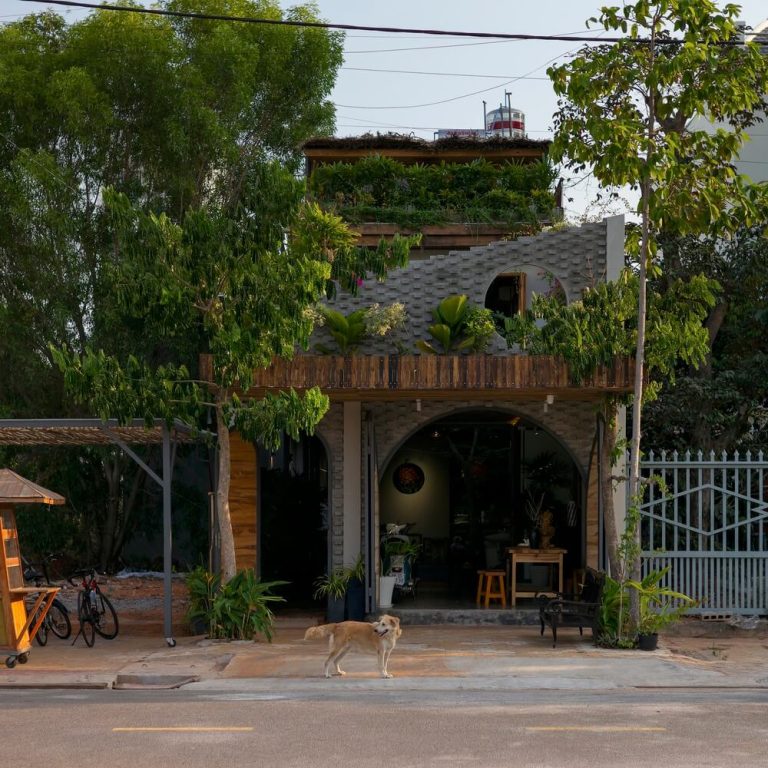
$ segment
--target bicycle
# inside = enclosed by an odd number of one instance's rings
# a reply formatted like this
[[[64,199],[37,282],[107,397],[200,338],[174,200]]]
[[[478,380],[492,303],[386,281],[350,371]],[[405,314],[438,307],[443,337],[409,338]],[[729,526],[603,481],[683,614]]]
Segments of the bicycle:
[[[64,603],[57,598],[54,598],[35,636],[36,642],[41,646],[46,646],[50,632],[60,639],[67,639],[71,634],[71,622],[68,609]],[[40,586],[44,582],[47,586],[51,586],[47,565],[57,558],[54,554],[49,554],[38,563],[31,563],[23,558],[24,572],[24,579],[29,582],[34,582],[35,586]],[[33,625],[38,621],[39,609],[32,623]],[[41,570],[36,570],[38,565]]]
[[[97,582],[95,569],[91,567],[75,571],[68,579],[73,586],[78,586],[73,580],[76,576],[81,578],[77,601],[77,608],[79,625],[79,631],[72,643],[76,642],[78,636],[82,635],[87,646],[92,647],[95,641],[96,633],[105,639],[114,639],[119,631],[119,624],[116,611],[107,596],[103,594]]]

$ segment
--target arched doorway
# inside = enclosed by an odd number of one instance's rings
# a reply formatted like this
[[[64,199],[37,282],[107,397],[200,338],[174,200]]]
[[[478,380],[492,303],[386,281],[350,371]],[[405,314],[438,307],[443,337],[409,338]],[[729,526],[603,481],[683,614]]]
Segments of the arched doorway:
[[[555,531],[550,546],[566,549],[564,568],[566,577],[584,564],[584,499],[582,474],[565,446],[551,433],[531,419],[518,414],[485,408],[467,410],[434,420],[409,437],[393,455],[382,474],[379,492],[379,519],[383,535],[393,525],[407,525],[407,536],[421,548],[414,568],[418,581],[416,601],[423,606],[473,606],[478,568],[506,567],[506,548],[526,542],[535,547],[539,533],[537,522],[544,510],[551,512]],[[532,591],[546,587],[549,574],[546,566],[524,566],[523,580],[530,581]]]
[[[264,581],[282,580],[290,583],[276,588],[274,592],[286,598],[285,608],[300,608],[317,607],[312,597],[313,582],[327,570],[328,556],[328,461],[326,449],[319,438],[311,435],[297,442],[285,437],[278,453],[260,450],[260,487],[259,546],[260,577]]]

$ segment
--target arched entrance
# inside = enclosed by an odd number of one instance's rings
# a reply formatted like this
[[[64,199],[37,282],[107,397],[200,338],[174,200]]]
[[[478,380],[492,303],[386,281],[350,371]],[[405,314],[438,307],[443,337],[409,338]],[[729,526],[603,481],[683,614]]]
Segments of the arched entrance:
[[[390,525],[406,525],[409,538],[421,547],[414,568],[418,581],[415,600],[424,607],[473,605],[478,568],[506,567],[506,548],[526,542],[535,547],[539,544],[537,522],[545,510],[551,512],[554,531],[550,546],[566,549],[564,568],[566,578],[584,564],[584,484],[580,470],[565,446],[551,433],[528,417],[514,413],[484,408],[467,410],[434,420],[410,436],[393,455],[382,474],[379,491],[379,520],[383,536]],[[523,566],[522,580],[530,582],[532,592],[545,588],[550,574],[546,566]]]
[[[298,443],[285,436],[280,451],[273,453],[260,450],[260,487],[259,546],[260,577],[264,581],[283,580],[289,583],[273,590],[287,599],[287,608],[317,607],[312,597],[313,582],[327,570],[328,556],[328,461],[326,449],[318,437],[303,437]]]

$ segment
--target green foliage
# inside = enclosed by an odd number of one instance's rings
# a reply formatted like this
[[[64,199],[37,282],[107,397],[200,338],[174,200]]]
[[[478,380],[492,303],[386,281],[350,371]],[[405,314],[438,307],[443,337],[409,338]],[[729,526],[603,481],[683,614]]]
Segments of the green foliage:
[[[328,573],[315,579],[313,597],[317,599],[329,598],[336,599],[343,599],[349,587],[349,582],[354,579],[362,583],[365,579],[365,563],[361,553],[350,568],[338,567],[333,569]]]
[[[661,570],[651,571],[640,581],[628,580],[625,586],[636,591],[639,597],[639,622],[636,628],[639,634],[653,634],[680,619],[695,602],[692,598],[670,588],[662,586],[661,582],[669,571],[669,565]]]
[[[29,560],[39,560],[52,552],[70,553],[74,551],[80,528],[77,517],[72,511],[66,508],[53,508],[42,505],[26,505],[18,507],[16,515],[21,550]]]
[[[189,573],[186,580],[190,595],[189,621],[201,619],[207,624],[209,637],[213,639],[251,640],[260,633],[271,642],[274,617],[269,605],[275,602],[284,602],[283,598],[270,592],[273,588],[288,583],[283,581],[263,582],[256,578],[253,569],[243,569],[222,586],[220,577],[199,566]]]
[[[765,341],[768,336],[768,316],[765,312],[765,287],[768,283],[768,239],[762,236],[761,228],[741,230],[729,240],[663,237],[662,275],[651,282],[658,292],[664,292],[669,282],[700,272],[715,278],[720,285],[716,304],[710,310],[705,321],[709,339],[708,359],[698,368],[678,363],[674,388],[664,384],[658,400],[650,404],[646,412],[645,444],[650,447],[684,451],[693,446],[704,451],[768,450],[764,404],[768,395],[768,381],[764,374],[767,366]]]
[[[385,557],[389,558],[393,556],[400,556],[409,557],[415,560],[421,552],[421,545],[409,541],[397,540],[385,541],[383,548]]]
[[[326,264],[281,264],[283,235],[304,194],[304,185],[293,177],[301,156],[298,147],[309,136],[333,131],[334,108],[329,98],[342,57],[342,34],[321,29],[244,24],[97,11],[71,23],[48,11],[0,26],[0,353],[0,386],[0,409],[14,417],[69,416],[86,413],[116,418],[195,416],[202,393],[194,384],[200,352],[216,353],[220,373],[238,377],[229,355],[248,366],[244,349],[263,360],[302,341],[302,324],[293,338],[294,303],[279,301],[287,284],[292,295],[311,294],[300,303],[315,302],[336,270]],[[106,509],[121,498],[106,480],[115,477],[128,499],[135,474],[119,472],[118,462],[95,452],[77,452],[85,482],[75,482],[77,460],[60,461],[68,499],[85,531],[82,556],[113,558],[124,530],[120,523],[110,543]],[[275,0],[181,0],[161,0],[156,8],[266,18],[317,21],[317,10],[311,3],[283,11]],[[223,300],[237,291],[268,294],[239,314]],[[354,253],[338,269],[339,281],[347,281]],[[268,331],[252,346],[253,329],[263,322]],[[258,273],[273,270],[281,277],[258,283]],[[384,264],[388,254],[379,249],[369,261]],[[146,261],[139,252],[144,244],[156,246]],[[278,175],[268,160],[279,160],[287,171]],[[132,237],[137,251],[128,257]]]
[[[556,135],[551,152],[556,162],[566,157],[569,166],[579,172],[589,165],[603,186],[633,185],[641,189],[640,215],[645,208],[652,238],[659,232],[723,234],[751,222],[765,221],[765,192],[738,175],[731,163],[745,140],[744,130],[755,122],[768,94],[768,62],[757,44],[722,45],[723,41],[741,38],[737,25],[739,6],[727,5],[721,11],[712,0],[645,0],[618,7],[603,7],[599,18],[590,20],[601,28],[627,36],[624,42],[584,48],[575,58],[547,70],[559,99],[555,122]],[[729,130],[711,131],[690,121],[695,117],[728,124]],[[635,230],[628,239],[629,252],[639,253],[643,230]],[[645,258],[654,256],[655,246],[651,239]],[[681,44],[670,44],[666,38],[674,36]]]
[[[404,164],[388,157],[370,156],[353,163],[338,163],[322,165],[315,169],[310,180],[310,191],[324,207],[330,206],[350,222],[388,221],[411,227],[455,221],[466,222],[504,222],[510,224],[536,224],[543,219],[552,219],[555,201],[551,188],[555,178],[554,167],[546,160],[533,163],[506,163],[498,167],[482,158],[469,163]]]
[[[339,567],[320,577],[314,582],[314,587],[313,598],[318,599],[326,598],[341,599],[345,597],[348,586],[351,572],[347,569]]]
[[[505,319],[505,333],[508,346],[518,345],[530,354],[558,355],[568,363],[572,379],[577,383],[592,375],[600,365],[611,365],[617,357],[633,356],[635,352],[638,310],[636,302],[638,278],[626,269],[618,281],[601,283],[585,291],[581,300],[565,305],[558,300],[535,296],[530,310],[524,314]],[[676,366],[681,360],[691,366],[698,366],[707,358],[708,336],[702,322],[716,301],[717,283],[699,274],[685,279],[670,280],[666,292],[649,291],[646,367],[650,374],[674,381]],[[536,321],[542,319],[546,322],[542,327]]]
[[[495,330],[492,311],[470,305],[466,295],[453,295],[442,300],[432,313],[435,322],[428,329],[431,336],[438,343],[439,348],[424,340],[417,341],[418,349],[433,354],[470,350],[477,352],[484,350]]]
[[[326,327],[338,345],[340,352],[345,355],[357,348],[366,334],[365,315],[365,309],[356,310],[346,315],[327,307],[321,307],[321,312],[324,318]]]
[[[599,618],[598,644],[609,647],[634,647],[630,625],[629,602],[625,585],[606,575],[602,595]]]
[[[292,389],[288,392],[268,393],[261,399],[253,399],[242,401],[234,395],[224,411],[229,420],[246,439],[260,442],[269,450],[275,451],[279,448],[284,433],[296,441],[302,433],[311,434],[329,408],[329,399],[316,387],[312,387],[300,395]]]
[[[631,496],[639,495],[644,379],[642,375],[646,347],[653,348],[646,336],[646,296],[648,274],[655,274],[659,233],[724,236],[744,226],[763,224],[768,218],[768,187],[750,184],[736,173],[733,163],[745,139],[744,129],[755,123],[766,106],[768,90],[768,61],[757,43],[726,45],[727,40],[739,41],[738,6],[729,4],[721,11],[712,0],[640,0],[620,6],[603,7],[599,18],[591,20],[607,31],[620,32],[625,38],[616,44],[586,47],[570,61],[547,70],[559,99],[551,157],[581,174],[588,167],[603,187],[631,186],[639,190],[640,226],[629,231],[624,248],[638,265],[636,366],[630,450],[629,483]],[[661,326],[662,356],[676,343]],[[707,130],[718,121],[730,129]],[[633,572],[639,574],[639,559],[634,560]],[[704,119],[698,130],[694,118]]]
[[[338,346],[340,352],[345,355],[354,352],[367,337],[383,337],[399,329],[404,325],[406,316],[405,308],[402,303],[396,302],[391,305],[382,307],[377,303],[365,308],[355,310],[346,315],[327,306],[318,305],[316,325],[325,325]],[[326,346],[319,344],[315,348],[322,353],[331,352]]]
[[[361,582],[365,581],[365,562],[362,553],[358,555],[358,556],[353,566],[350,568],[349,573],[351,579],[355,579]]]

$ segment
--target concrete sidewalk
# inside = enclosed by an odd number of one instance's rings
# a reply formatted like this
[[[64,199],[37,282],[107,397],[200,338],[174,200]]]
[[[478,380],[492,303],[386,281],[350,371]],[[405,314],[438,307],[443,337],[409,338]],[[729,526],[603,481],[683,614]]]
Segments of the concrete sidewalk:
[[[377,675],[375,658],[351,653],[344,659],[345,678],[328,680],[321,676],[327,644],[303,641],[304,628],[315,621],[309,618],[278,619],[273,643],[211,641],[201,637],[178,637],[174,649],[167,646],[158,627],[157,635],[130,635],[130,627],[112,642],[97,637],[94,647],[88,649],[81,639],[61,641],[51,637],[46,647],[33,646],[28,663],[11,669],[0,665],[0,690],[24,688],[171,688],[185,685],[213,689],[283,692],[317,691],[319,686],[380,690],[383,685],[395,689],[446,690],[453,688],[486,690],[543,689],[599,689],[631,687],[768,687],[768,638],[765,631],[751,632],[722,627],[693,625],[698,631],[662,636],[657,652],[597,648],[575,630],[563,630],[554,650],[549,636],[541,637],[537,626],[482,627],[449,625],[406,626],[388,667],[396,678],[382,681]]]

